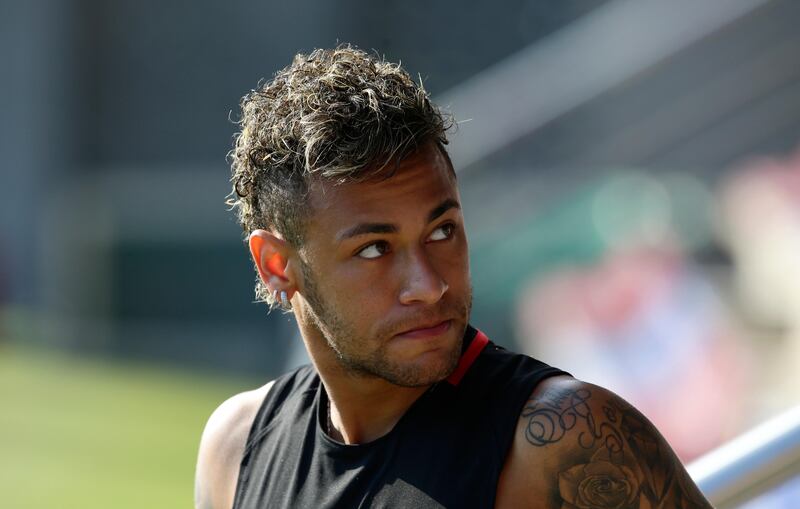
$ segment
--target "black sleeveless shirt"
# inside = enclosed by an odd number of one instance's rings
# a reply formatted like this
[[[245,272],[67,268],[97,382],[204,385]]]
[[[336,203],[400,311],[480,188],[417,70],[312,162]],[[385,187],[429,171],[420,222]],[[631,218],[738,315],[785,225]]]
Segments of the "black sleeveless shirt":
[[[491,508],[494,504],[498,481],[523,406],[536,385],[544,378],[566,373],[527,356],[510,352],[492,343],[476,329],[467,327],[461,360],[455,372],[446,380],[434,385],[413,404],[389,433],[369,444],[347,445],[331,439],[325,432],[327,396],[316,371],[309,365],[276,379],[256,414],[241,462],[233,509],[294,508]]]

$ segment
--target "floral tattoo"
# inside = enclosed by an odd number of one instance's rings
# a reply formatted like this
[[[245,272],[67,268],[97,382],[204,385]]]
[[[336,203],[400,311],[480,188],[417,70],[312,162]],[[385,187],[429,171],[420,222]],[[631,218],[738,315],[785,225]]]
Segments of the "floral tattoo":
[[[533,446],[542,447],[567,439],[575,439],[580,448],[574,456],[564,459],[564,464],[558,475],[558,501],[563,509],[647,509],[669,508],[688,509],[710,507],[688,477],[678,460],[654,428],[632,407],[620,399],[608,400],[596,410],[599,405],[590,405],[591,391],[583,388],[577,390],[551,389],[529,401],[521,414],[525,427],[525,439]]]

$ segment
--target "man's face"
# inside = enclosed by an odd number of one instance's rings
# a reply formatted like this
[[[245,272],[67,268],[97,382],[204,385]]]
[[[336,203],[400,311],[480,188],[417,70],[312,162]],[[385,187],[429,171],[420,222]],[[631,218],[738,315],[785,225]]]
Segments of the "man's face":
[[[348,371],[362,375],[379,377],[401,386],[424,386],[446,378],[456,366],[471,306],[468,249],[456,182],[448,161],[434,144],[429,144],[402,161],[396,173],[388,179],[337,185],[325,182],[315,183],[310,190],[311,217],[305,235],[302,294],[308,304],[300,310],[300,317],[318,329]]]

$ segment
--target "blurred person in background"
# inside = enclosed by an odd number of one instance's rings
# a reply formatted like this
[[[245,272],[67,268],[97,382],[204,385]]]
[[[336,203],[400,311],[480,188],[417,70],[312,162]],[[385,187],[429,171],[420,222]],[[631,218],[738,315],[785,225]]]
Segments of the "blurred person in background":
[[[733,169],[731,175],[721,187],[719,194],[720,234],[731,253],[736,267],[733,279],[736,296],[754,342],[757,357],[763,359],[758,377],[768,390],[759,392],[760,412],[769,413],[786,407],[787,402],[798,403],[800,375],[796,367],[800,365],[800,149],[786,158],[777,157],[752,159]]]
[[[723,442],[742,420],[744,402],[754,381],[750,375],[752,364],[731,325],[723,306],[710,283],[677,246],[633,244],[611,250],[594,264],[584,267],[561,268],[534,282],[522,294],[517,315],[525,348],[591,381],[621,394],[656,423],[683,461],[690,461]],[[706,426],[709,414],[717,417],[718,426]]]
[[[448,121],[402,68],[346,45],[299,56],[272,80],[243,98],[240,130],[231,155],[234,187],[231,200],[244,229],[258,275],[256,293],[261,300],[294,314],[312,363],[226,401],[211,415],[201,439],[196,476],[197,508],[310,507],[674,507],[709,507],[666,441],[641,413],[607,389],[580,381],[533,358],[503,350],[469,324],[472,301],[467,243],[455,173],[445,148]]]

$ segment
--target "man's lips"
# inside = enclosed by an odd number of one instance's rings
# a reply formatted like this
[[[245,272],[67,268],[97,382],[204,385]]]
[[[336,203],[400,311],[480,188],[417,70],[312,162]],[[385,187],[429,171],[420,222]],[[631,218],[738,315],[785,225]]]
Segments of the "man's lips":
[[[430,326],[425,326],[405,331],[397,334],[398,337],[411,338],[425,338],[438,336],[448,331],[451,325],[451,320],[446,320]]]

